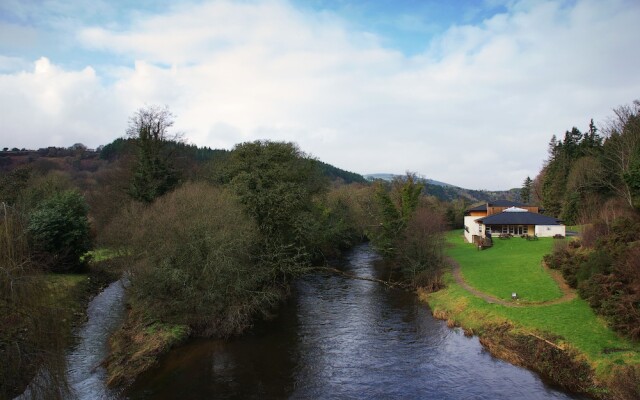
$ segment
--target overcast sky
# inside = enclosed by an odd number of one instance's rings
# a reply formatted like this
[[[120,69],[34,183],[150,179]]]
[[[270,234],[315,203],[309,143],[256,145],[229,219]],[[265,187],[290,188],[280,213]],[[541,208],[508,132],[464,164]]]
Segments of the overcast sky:
[[[416,172],[422,176],[473,189],[506,189],[520,186],[526,176],[536,176],[546,156],[547,145],[553,133],[559,136],[575,125],[584,132],[591,118],[601,127],[612,114],[612,109],[640,98],[640,0],[537,1],[497,0],[476,1],[396,0],[364,1],[332,0],[202,1],[2,0],[0,4],[0,147],[33,148],[70,145],[80,142],[94,148],[124,135],[129,115],[144,105],[168,105],[177,117],[175,126],[191,144],[229,149],[239,142],[265,139],[297,142],[302,150],[330,164],[363,174]]]

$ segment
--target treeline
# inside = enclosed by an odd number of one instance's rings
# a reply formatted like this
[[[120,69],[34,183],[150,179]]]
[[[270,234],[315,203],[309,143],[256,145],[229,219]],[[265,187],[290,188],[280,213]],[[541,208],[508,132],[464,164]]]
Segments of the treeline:
[[[582,133],[576,128],[566,132],[562,140],[558,140],[554,134],[549,145],[549,158],[534,185],[536,195],[540,198],[547,213],[561,218],[568,224],[587,222],[591,221],[594,209],[605,202],[612,199],[618,200],[631,208],[638,208],[640,201],[640,101],[635,101],[632,105],[619,107],[615,111],[615,116],[604,128],[601,136],[592,120],[586,133]]]
[[[518,189],[512,189],[504,191],[498,191],[478,190],[468,189],[452,186],[445,186],[424,182],[425,186],[425,193],[438,199],[445,202],[450,202],[460,200],[466,201],[467,205],[479,202],[488,202],[498,200],[509,200],[516,201],[521,200],[520,198]]]
[[[551,267],[561,270],[569,285],[577,289],[582,297],[587,300],[597,313],[604,316],[615,330],[635,340],[640,340],[640,249],[639,244],[640,224],[640,101],[636,101],[631,105],[615,109],[615,117],[603,128],[601,136],[592,120],[586,133],[582,133],[576,128],[566,132],[562,141],[553,137],[549,146],[549,159],[533,184],[533,194],[541,200],[546,213],[560,217],[568,224],[580,224],[584,227],[580,240],[557,246],[553,253],[545,259]]]
[[[149,365],[139,364],[186,336],[227,337],[244,332],[258,318],[268,318],[287,295],[293,278],[313,270],[357,243],[368,240],[398,269],[405,284],[438,288],[441,284],[442,239],[447,205],[424,195],[422,185],[410,174],[389,184],[367,182],[360,176],[315,160],[291,143],[260,141],[239,144],[229,151],[189,146],[171,133],[174,117],[166,107],[148,107],[139,110],[130,118],[127,136],[102,147],[94,168],[80,169],[41,159],[21,165],[0,177],[1,229],[3,235],[0,303],[1,317],[0,351],[5,358],[0,368],[1,397],[11,397],[20,393],[39,368],[44,367],[57,377],[49,382],[47,398],[64,397],[64,345],[54,326],[59,320],[43,277],[50,273],[78,273],[92,267],[86,252],[93,247],[108,248],[115,257],[110,263],[126,270],[130,281],[128,321],[112,343],[114,353],[107,364],[126,367],[112,383],[124,383]]]

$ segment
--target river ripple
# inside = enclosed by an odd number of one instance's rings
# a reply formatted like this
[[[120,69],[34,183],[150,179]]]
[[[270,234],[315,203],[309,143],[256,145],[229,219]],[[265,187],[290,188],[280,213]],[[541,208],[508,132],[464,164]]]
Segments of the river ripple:
[[[105,382],[106,372],[101,363],[108,354],[108,338],[121,323],[124,315],[124,294],[125,290],[123,281],[119,280],[108,286],[90,302],[87,312],[87,321],[78,332],[78,345],[67,355],[68,375],[69,382],[72,392],[73,398],[83,400],[101,400],[116,399],[120,396],[106,387]]]
[[[197,340],[173,351],[156,368],[142,376],[124,395],[131,399],[367,399],[569,399],[579,397],[562,392],[547,385],[533,373],[494,358],[479,345],[478,338],[466,338],[459,329],[449,329],[443,322],[434,319],[425,305],[419,302],[414,294],[390,289],[370,281],[352,280],[339,276],[313,275],[296,281],[293,298],[273,321],[260,324],[250,333],[232,341]],[[343,269],[359,276],[378,276],[384,272],[376,265],[377,256],[368,245],[362,245],[351,251]]]

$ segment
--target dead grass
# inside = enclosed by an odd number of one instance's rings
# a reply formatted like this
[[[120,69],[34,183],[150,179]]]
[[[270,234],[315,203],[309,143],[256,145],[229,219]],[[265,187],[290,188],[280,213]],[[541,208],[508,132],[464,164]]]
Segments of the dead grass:
[[[112,387],[119,386],[125,386],[132,383],[133,379],[156,364],[160,356],[176,345],[184,341],[189,335],[189,328],[184,325],[172,325],[153,322],[138,309],[134,305],[130,310],[121,329],[114,334],[110,340],[111,351],[109,356],[105,361],[105,366],[107,370],[107,384]]]

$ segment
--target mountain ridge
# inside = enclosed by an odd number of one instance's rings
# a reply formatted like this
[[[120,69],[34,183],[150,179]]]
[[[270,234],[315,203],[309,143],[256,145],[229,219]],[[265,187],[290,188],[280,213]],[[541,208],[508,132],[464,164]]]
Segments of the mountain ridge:
[[[440,181],[427,178],[419,178],[425,185],[425,194],[433,196],[441,200],[450,201],[461,198],[471,203],[501,200],[520,201],[520,188],[515,188],[504,190],[480,190],[468,189]],[[363,176],[370,181],[381,180],[390,181],[397,177],[401,177],[401,175],[386,173],[377,173],[373,174],[367,174]]]

